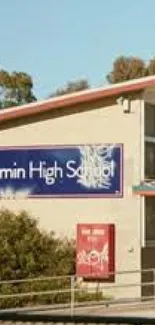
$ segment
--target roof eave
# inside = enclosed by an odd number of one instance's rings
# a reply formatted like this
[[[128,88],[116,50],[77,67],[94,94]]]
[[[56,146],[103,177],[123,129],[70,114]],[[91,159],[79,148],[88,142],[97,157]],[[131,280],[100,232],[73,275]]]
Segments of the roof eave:
[[[41,102],[37,102],[25,105],[4,110],[0,112],[0,122],[10,120],[31,116],[43,113],[54,110],[61,109],[75,105],[79,105],[83,103],[96,101],[108,98],[109,97],[116,97],[132,93],[140,92],[146,89],[150,88],[155,87],[155,77],[146,77],[148,78],[143,78],[122,83],[113,85],[105,88],[101,88],[94,90],[88,90],[72,94],[46,100]]]

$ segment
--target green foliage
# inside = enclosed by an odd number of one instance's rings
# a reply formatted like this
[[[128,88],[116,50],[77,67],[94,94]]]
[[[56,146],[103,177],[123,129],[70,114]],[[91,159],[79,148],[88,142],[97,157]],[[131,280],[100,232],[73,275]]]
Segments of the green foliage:
[[[75,301],[78,302],[83,302],[96,301],[100,301],[104,299],[102,292],[100,291],[91,292],[91,293],[83,289],[81,290],[75,294]]]
[[[151,59],[149,63],[147,68],[148,70],[148,75],[152,76],[150,75],[155,75],[155,58],[154,58],[152,59]]]
[[[37,220],[33,219],[25,212],[21,212],[17,214],[7,210],[0,210],[0,217],[1,222],[0,233],[0,264],[6,266],[0,269],[0,280],[11,279],[17,279],[29,277],[36,277],[41,275],[48,276],[71,274],[74,270],[72,262],[73,262],[75,255],[74,242],[64,238],[56,238],[54,232],[47,233],[40,230],[38,226]]]
[[[1,222],[0,233],[0,290],[0,308],[9,308],[42,304],[63,303],[70,303],[71,297],[71,279],[70,275],[75,273],[75,242],[66,238],[57,238],[53,232],[47,233],[39,229],[37,220],[32,218],[24,211],[16,214],[8,210],[0,210],[0,217]],[[103,299],[101,292],[88,292],[75,285],[75,289],[81,289],[78,291],[75,290],[75,300],[80,302],[84,301],[99,300]],[[13,280],[24,280],[30,279],[29,283],[28,281],[14,283]],[[36,280],[32,280],[36,278],[42,279],[42,281]],[[7,280],[11,280],[12,282],[8,284]],[[24,298],[20,295],[25,293]],[[7,296],[5,295],[14,295],[14,297]],[[51,293],[52,289],[55,293]],[[55,292],[59,289],[59,293]],[[30,295],[29,293],[34,293]]]
[[[23,72],[14,72],[10,73],[4,70],[0,70],[0,108],[6,108],[32,102],[36,100],[36,99],[33,93],[33,85],[32,78],[27,74]]]
[[[89,89],[89,85],[87,80],[83,79],[82,80],[72,81],[67,83],[67,85],[63,88],[61,88],[57,90],[53,94],[52,93],[50,97],[62,96],[63,95],[84,90]]]
[[[114,61],[112,71],[107,75],[107,79],[111,84],[121,82],[128,80],[135,79],[155,74],[155,59],[150,60],[147,64],[144,60],[143,60],[137,57],[130,57],[120,56]]]
[[[1,222],[0,233],[0,281],[42,277],[48,276],[68,275],[73,274],[75,269],[75,244],[73,240],[69,240],[66,238],[57,238],[53,232],[49,233],[40,230],[38,226],[37,220],[31,218],[26,212],[14,213],[8,210],[0,210],[0,217]],[[18,297],[19,293],[34,291],[41,291],[65,288],[70,288],[70,277],[60,278],[48,281],[38,281],[12,284],[4,283],[0,283],[0,295],[5,294],[17,294],[16,298],[0,298],[0,307],[2,308],[26,305],[43,302],[43,303],[54,302],[60,300],[69,299],[69,294],[66,296],[57,294],[53,295],[26,296],[25,298]]]

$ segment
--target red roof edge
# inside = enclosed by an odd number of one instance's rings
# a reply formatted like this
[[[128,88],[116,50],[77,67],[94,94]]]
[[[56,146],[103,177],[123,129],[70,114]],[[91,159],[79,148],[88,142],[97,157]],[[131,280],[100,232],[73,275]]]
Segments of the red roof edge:
[[[147,77],[138,79],[113,85],[105,88],[101,88],[93,90],[88,90],[67,95],[53,98],[39,102],[39,101],[21,106],[5,109],[0,111],[0,122],[24,117],[29,116],[35,115],[49,111],[60,109],[66,107],[93,101],[110,97],[115,97],[127,93],[140,91],[155,86],[155,77]]]

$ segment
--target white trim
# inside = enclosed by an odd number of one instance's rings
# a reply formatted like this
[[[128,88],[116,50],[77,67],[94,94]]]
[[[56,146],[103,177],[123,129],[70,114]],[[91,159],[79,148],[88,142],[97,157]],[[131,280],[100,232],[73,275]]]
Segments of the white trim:
[[[140,159],[139,163],[140,169],[140,176],[139,174],[140,179],[139,181],[143,180],[145,175],[145,134],[145,104],[144,99],[140,99],[139,111],[140,119]],[[139,221],[140,225],[140,246],[143,247],[145,246],[145,202],[144,198],[140,196],[139,200],[141,201],[139,203],[140,215]]]
[[[144,160],[145,154],[145,103],[143,99],[142,100],[141,98],[139,107],[140,121],[140,182],[143,178],[144,180],[145,172],[145,158]]]

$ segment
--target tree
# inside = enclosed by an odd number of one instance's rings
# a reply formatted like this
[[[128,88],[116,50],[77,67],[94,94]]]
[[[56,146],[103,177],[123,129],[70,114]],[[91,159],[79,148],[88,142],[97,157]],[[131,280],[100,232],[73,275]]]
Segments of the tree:
[[[0,70],[0,108],[5,108],[13,106],[17,106],[23,104],[32,102],[36,100],[36,98],[33,93],[33,82],[31,76],[23,72],[14,72],[10,73],[4,70]]]
[[[153,71],[152,70],[151,66],[148,70],[148,67],[143,60],[137,57],[130,57],[120,56],[114,61],[112,70],[107,76],[108,81],[113,84],[114,83],[122,82],[128,80],[139,78],[146,76]]]
[[[0,269],[0,281],[21,279],[48,276],[67,275],[75,273],[75,248],[74,241],[66,238],[57,238],[53,232],[47,233],[39,229],[37,221],[29,216],[26,212],[14,213],[8,210],[0,210],[0,217],[1,222],[0,233],[0,265],[2,266]],[[21,292],[38,291],[58,289],[70,286],[70,278],[58,278],[58,280],[50,281],[23,283],[12,284],[0,283],[0,294],[9,294]],[[43,302],[46,303],[64,299],[64,296],[56,295],[50,296],[33,296],[21,298],[0,299],[0,307],[10,307]]]
[[[151,75],[149,76],[154,75],[155,75],[155,58],[154,58],[152,59],[151,59],[149,63],[147,68],[148,72],[148,75]]]
[[[47,233],[40,230],[36,219],[32,219],[26,212],[21,212],[16,214],[8,210],[0,210],[0,217],[1,222],[0,233],[0,264],[4,266],[0,270],[0,280],[21,278],[38,276],[43,275],[48,275],[69,274],[73,272],[74,250],[73,242],[68,240],[65,238],[57,238],[53,232]],[[59,254],[63,259],[67,253],[68,259],[68,263],[65,263],[65,269],[62,263],[62,259],[60,262]]]
[[[75,274],[75,242],[73,239],[61,238],[55,236],[54,232],[48,233],[39,229],[37,220],[32,218],[24,211],[18,213],[14,213],[8,210],[0,210],[0,218],[1,222],[0,233],[0,296],[0,308],[9,308],[27,306],[32,306],[36,304],[42,304],[63,303],[70,302],[71,296],[71,278],[68,276]],[[103,300],[104,298],[101,291],[87,292],[89,291],[80,288],[80,292],[75,290],[75,301]],[[75,289],[79,288],[77,283]],[[21,293],[26,295],[21,297]],[[18,279],[18,282],[12,282]],[[29,278],[29,282],[25,281]],[[7,280],[11,280],[9,284]],[[12,294],[16,296],[11,297]]]
[[[89,89],[89,85],[87,80],[83,79],[80,80],[68,82],[66,86],[63,88],[61,88],[57,90],[49,96],[52,97],[61,96],[67,94],[84,90]]]

